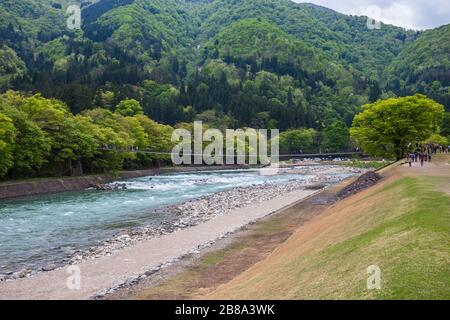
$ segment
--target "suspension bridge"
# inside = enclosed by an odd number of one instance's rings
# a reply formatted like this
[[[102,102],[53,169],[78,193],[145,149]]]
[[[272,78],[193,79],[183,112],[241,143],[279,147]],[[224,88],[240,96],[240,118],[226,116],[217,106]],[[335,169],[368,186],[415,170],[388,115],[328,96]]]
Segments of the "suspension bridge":
[[[279,159],[281,160],[300,159],[298,160],[307,159],[327,159],[350,158],[363,158],[367,156],[361,151],[355,151],[353,152],[347,152],[325,153],[310,153],[312,154],[305,153],[279,154]],[[141,149],[137,147],[133,147],[119,148],[109,145],[111,146],[105,146],[97,149],[103,151],[111,151],[125,153],[136,153],[154,155],[162,155],[171,156],[174,152],[164,151],[160,151]],[[198,156],[203,156],[203,154],[193,154],[188,154],[193,157]],[[245,157],[259,157],[250,154]],[[225,158],[226,153],[222,154]]]

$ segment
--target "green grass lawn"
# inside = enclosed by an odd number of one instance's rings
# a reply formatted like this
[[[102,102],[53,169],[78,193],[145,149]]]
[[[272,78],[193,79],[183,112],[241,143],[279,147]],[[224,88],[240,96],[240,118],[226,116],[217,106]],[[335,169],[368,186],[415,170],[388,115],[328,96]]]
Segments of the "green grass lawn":
[[[373,222],[372,226],[360,234],[323,250],[320,255],[323,262],[334,260],[342,260],[343,266],[359,259],[361,267],[371,264],[377,265],[381,268],[382,290],[366,290],[366,276],[359,281],[349,281],[350,287],[346,294],[347,298],[406,299],[432,299],[443,298],[450,299],[450,195],[435,190],[439,186],[448,183],[448,179],[439,177],[405,177],[387,186],[378,193],[381,198],[388,200],[379,208],[371,208],[380,219]],[[388,197],[387,194],[395,194],[395,197]],[[337,277],[344,275],[337,273]]]
[[[410,175],[387,183],[383,182],[377,189],[336,206],[332,214],[320,223],[311,226],[310,230],[301,230],[282,246],[270,257],[214,293],[211,298],[240,299],[417,299],[450,299],[450,196],[447,189],[450,184],[450,176],[420,176]],[[376,265],[381,269],[381,290],[367,290],[367,266]]]

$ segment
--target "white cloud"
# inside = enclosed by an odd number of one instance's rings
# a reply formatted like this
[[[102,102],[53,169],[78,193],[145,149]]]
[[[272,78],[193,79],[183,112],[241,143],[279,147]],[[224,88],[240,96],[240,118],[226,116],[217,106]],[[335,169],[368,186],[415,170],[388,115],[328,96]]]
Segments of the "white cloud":
[[[436,27],[450,23],[450,0],[309,0],[305,1],[299,0],[292,0],[296,2],[308,2],[327,7],[346,14],[370,16],[372,18],[391,24],[411,29],[427,29]]]

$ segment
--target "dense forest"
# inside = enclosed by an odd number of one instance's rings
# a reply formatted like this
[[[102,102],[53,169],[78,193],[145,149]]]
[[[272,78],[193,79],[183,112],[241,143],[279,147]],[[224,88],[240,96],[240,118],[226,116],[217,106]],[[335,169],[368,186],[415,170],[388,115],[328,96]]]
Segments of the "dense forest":
[[[347,16],[322,7],[283,0],[79,0],[82,11],[82,30],[70,31],[66,26],[68,0],[2,0],[0,4],[0,104],[0,153],[3,157],[0,166],[0,175],[25,176],[40,174],[76,174],[81,166],[86,173],[150,166],[165,160],[148,156],[99,150],[100,146],[114,145],[126,148],[134,147],[162,151],[168,148],[171,128],[185,126],[194,120],[202,120],[212,127],[228,127],[279,128],[282,132],[282,151],[333,151],[346,150],[353,147],[348,133],[354,117],[363,105],[385,98],[422,93],[442,104],[450,111],[450,24],[424,33],[383,24],[380,29],[370,30],[366,25],[367,17]],[[34,150],[19,156],[15,146],[28,144]],[[73,134],[58,138],[58,134],[78,128]],[[447,113],[443,133],[450,126]],[[42,139],[25,143],[20,139]]]

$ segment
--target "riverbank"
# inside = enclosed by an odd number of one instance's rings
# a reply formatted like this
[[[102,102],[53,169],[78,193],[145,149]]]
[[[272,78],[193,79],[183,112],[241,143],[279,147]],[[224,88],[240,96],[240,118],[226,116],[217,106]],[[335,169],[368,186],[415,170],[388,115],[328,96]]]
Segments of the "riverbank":
[[[450,188],[450,157],[446,155],[434,155],[432,163],[425,163],[423,168],[416,162],[411,169],[406,165],[398,165],[382,170],[383,180],[373,187],[345,199],[328,208],[324,213],[309,223],[299,227],[293,235],[263,260],[209,291],[197,294],[195,298],[210,299],[338,299],[426,300],[450,299],[450,237]],[[380,287],[375,290],[367,286],[369,269],[380,270]]]
[[[231,235],[216,242],[212,246],[195,252],[165,268],[161,269],[146,277],[119,289],[101,298],[108,300],[190,300],[214,291],[219,286],[228,282],[252,266],[263,260],[282,244],[300,227],[310,222],[339,200],[336,192],[349,185],[357,178],[351,178],[321,191],[291,206],[274,214],[267,216]]]
[[[144,228],[120,235],[101,246],[78,255],[71,263],[81,267],[83,280],[87,287],[74,293],[65,286],[65,268],[38,274],[33,277],[4,282],[0,284],[0,296],[15,298],[53,298],[60,299],[67,298],[86,299],[112,288],[116,288],[154,272],[186,255],[213,244],[220,239],[259,219],[301,200],[317,192],[317,187],[322,188],[328,184],[334,184],[342,178],[317,175],[316,178],[301,182],[294,180],[282,185],[268,184],[230,190],[164,209],[176,212],[177,220],[156,230]],[[359,175],[361,171],[349,171]],[[311,188],[306,188],[307,185],[316,185]]]
[[[160,237],[189,228],[194,227],[222,216],[230,214],[233,210],[237,210],[245,208],[254,204],[261,204],[269,201],[281,195],[303,190],[321,190],[342,181],[342,177],[336,176],[326,176],[322,174],[305,180],[293,180],[283,184],[273,183],[266,183],[259,185],[255,185],[248,187],[239,187],[205,196],[185,202],[160,208],[155,212],[165,213],[169,213],[175,217],[172,221],[167,221],[156,228],[151,226],[137,227],[121,233],[106,241],[100,246],[96,246],[78,254],[71,258],[70,264],[110,255],[117,251],[125,248],[144,240],[149,240]],[[348,169],[342,171],[348,173]],[[359,170],[355,171],[359,174]]]
[[[423,169],[418,163],[411,169],[406,165],[398,162],[377,172],[383,179],[377,182],[376,175],[370,174],[335,185],[280,213],[266,217],[232,237],[217,243],[214,247],[192,256],[133,285],[108,295],[106,299],[276,299],[448,299],[450,246],[448,235],[450,168],[450,157],[439,155],[434,158],[433,163],[426,163]],[[366,290],[367,266],[377,264],[381,269],[382,290]],[[361,184],[365,184],[366,190],[361,190]]]
[[[26,180],[8,181],[0,182],[0,200],[5,199],[17,198],[31,196],[50,194],[83,190],[98,185],[102,185],[110,183],[114,181],[149,176],[153,176],[163,174],[187,172],[192,172],[218,170],[244,169],[248,166],[195,166],[197,167],[167,167],[156,169],[129,171],[125,171],[112,175],[95,175],[76,177],[50,178],[39,178]]]

